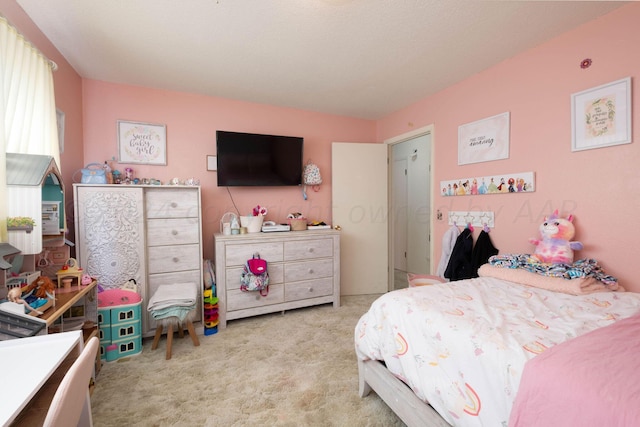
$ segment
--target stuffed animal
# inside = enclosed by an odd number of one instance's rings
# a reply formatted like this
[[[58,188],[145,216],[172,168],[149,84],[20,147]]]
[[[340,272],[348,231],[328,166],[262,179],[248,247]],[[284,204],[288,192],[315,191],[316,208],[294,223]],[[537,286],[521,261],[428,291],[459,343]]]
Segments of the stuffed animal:
[[[572,223],[574,217],[570,215],[566,218],[559,218],[558,211],[557,209],[549,218],[545,217],[544,221],[539,228],[541,239],[536,239],[532,238],[528,241],[536,246],[535,252],[532,257],[540,262],[557,264],[562,263],[569,264],[573,264],[574,255],[573,251],[583,249],[582,243],[575,241],[569,241],[575,236],[575,229]]]

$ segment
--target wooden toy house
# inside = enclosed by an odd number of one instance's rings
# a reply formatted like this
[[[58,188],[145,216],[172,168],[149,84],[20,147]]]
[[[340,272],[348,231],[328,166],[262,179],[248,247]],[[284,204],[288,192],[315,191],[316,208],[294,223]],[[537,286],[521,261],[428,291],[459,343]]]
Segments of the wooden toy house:
[[[65,201],[64,188],[60,172],[52,156],[11,153],[6,153],[7,201],[8,218],[20,217],[33,219],[33,227],[24,227],[8,228],[8,242],[17,248],[25,255],[35,255],[43,251],[43,236],[48,240],[59,241],[64,245],[65,223],[65,217],[64,213]],[[58,246],[49,243],[46,246]]]

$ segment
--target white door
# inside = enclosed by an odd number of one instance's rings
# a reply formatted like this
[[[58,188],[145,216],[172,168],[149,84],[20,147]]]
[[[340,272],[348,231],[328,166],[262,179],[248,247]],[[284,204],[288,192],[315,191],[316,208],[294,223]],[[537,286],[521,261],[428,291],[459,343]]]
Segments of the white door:
[[[388,291],[388,213],[387,144],[348,143],[332,143],[332,209],[333,225],[341,227],[341,295],[380,294]]]

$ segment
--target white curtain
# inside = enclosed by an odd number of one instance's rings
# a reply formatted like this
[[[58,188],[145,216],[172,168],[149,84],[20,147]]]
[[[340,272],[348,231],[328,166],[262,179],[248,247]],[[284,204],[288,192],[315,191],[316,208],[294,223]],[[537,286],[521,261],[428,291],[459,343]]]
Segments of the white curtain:
[[[59,150],[52,68],[54,64],[45,57],[12,26],[7,21],[5,17],[0,16],[0,144],[4,149],[0,151],[0,212],[0,241],[6,241],[7,196],[6,191],[6,152],[49,155],[55,159],[56,163],[60,168]]]

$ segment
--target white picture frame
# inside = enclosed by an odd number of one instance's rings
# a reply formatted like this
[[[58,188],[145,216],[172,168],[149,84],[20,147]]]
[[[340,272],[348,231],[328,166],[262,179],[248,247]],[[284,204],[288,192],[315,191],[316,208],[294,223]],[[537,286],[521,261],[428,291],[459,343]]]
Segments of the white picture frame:
[[[632,143],[632,128],[631,77],[628,77],[576,93],[571,95],[572,152]]]
[[[128,163],[158,165],[167,165],[166,137],[166,126],[161,124],[157,124],[117,120],[117,126],[119,163]]]
[[[458,165],[463,165],[467,164],[491,161],[509,158],[510,118],[510,113],[506,112],[473,122],[458,126]]]

